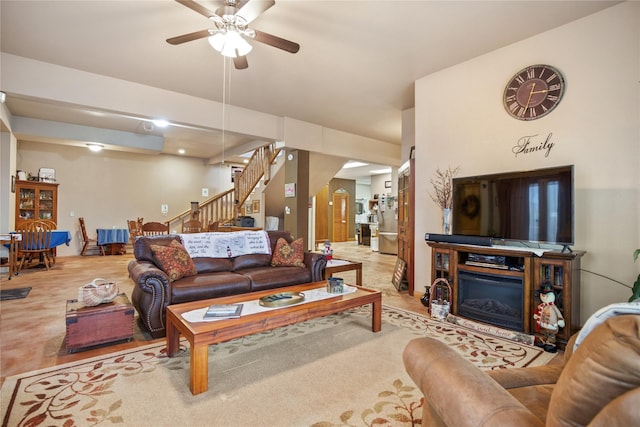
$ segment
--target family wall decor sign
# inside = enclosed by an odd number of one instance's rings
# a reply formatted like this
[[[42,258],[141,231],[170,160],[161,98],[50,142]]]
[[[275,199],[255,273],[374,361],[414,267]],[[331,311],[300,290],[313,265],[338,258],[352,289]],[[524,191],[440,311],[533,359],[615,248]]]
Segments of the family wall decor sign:
[[[531,154],[540,152],[544,152],[544,157],[548,157],[552,148],[553,148],[554,144],[551,140],[553,134],[551,132],[542,140],[539,134],[522,136],[517,140],[516,144],[512,147],[512,151],[516,157],[521,154]]]

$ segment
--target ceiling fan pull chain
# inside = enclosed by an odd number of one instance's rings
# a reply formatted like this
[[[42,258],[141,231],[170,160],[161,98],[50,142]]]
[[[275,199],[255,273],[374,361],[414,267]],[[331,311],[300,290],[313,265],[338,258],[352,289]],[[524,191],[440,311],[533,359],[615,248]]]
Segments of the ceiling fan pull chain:
[[[226,125],[225,127],[226,121],[226,90],[227,68],[227,58],[223,56],[223,71],[222,94],[222,165],[225,161],[225,131]]]

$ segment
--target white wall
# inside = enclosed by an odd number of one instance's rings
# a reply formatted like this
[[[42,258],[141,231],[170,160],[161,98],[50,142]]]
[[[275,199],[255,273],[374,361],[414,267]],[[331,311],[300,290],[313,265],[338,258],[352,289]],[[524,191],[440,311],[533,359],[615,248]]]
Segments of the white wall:
[[[397,186],[397,181],[394,186],[393,182],[392,173],[382,173],[384,174],[372,175],[371,178],[371,189],[372,199],[374,194],[382,195],[385,194],[397,194],[393,191]],[[390,181],[392,182],[392,188],[385,188],[385,182]],[[396,173],[396,181],[397,179],[397,171]]]
[[[96,154],[84,148],[43,143],[26,142],[20,141],[18,145],[17,164],[15,168],[36,174],[41,167],[55,169],[58,184],[58,228],[70,230],[72,234],[72,241],[69,247],[63,245],[58,248],[58,256],[79,255],[81,244],[78,217],[84,216],[90,236],[95,236],[95,228],[126,228],[128,219],[143,217],[145,221],[165,221],[181,212],[190,209],[190,201],[202,202],[208,198],[201,195],[202,187],[209,188],[209,197],[232,188],[230,165],[210,166],[200,159],[166,155],[147,155],[104,150]],[[169,211],[165,216],[161,212],[161,204],[169,204]]]
[[[582,260],[582,323],[597,309],[610,303],[627,300],[632,291],[613,281],[619,281],[631,286],[640,269],[640,263],[633,264],[632,252],[640,246],[640,96],[640,2],[626,2],[585,18],[423,78],[416,82],[415,134],[416,142],[416,290],[430,282],[430,252],[423,239],[426,232],[441,233],[441,212],[429,197],[430,181],[436,169],[461,166],[460,176],[537,168],[569,164],[575,165],[575,249],[588,251]],[[556,109],[546,117],[528,122],[513,119],[505,112],[502,102],[504,87],[514,73],[527,66],[540,63],[554,66],[564,73],[567,87],[564,98]],[[541,141],[550,134],[554,145],[547,157],[543,152],[514,155],[512,148],[521,136],[535,135],[535,141]]]

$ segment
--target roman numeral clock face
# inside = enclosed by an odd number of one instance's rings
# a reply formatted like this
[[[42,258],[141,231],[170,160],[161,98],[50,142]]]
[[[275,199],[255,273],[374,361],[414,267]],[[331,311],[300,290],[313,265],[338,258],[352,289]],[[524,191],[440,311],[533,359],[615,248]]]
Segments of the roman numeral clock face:
[[[561,73],[556,69],[548,65],[532,65],[516,73],[507,85],[504,92],[503,100],[506,111],[513,117],[520,120],[532,120],[540,118],[550,113],[558,104],[562,98],[565,87],[565,82]]]

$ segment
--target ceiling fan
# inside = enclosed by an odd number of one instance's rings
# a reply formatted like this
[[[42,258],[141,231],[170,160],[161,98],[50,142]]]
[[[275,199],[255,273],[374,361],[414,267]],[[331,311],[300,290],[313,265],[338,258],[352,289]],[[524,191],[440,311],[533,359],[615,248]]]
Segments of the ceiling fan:
[[[300,48],[299,44],[270,34],[249,28],[248,24],[275,4],[275,0],[215,0],[210,2],[219,6],[214,13],[194,0],[177,0],[175,1],[210,19],[214,23],[215,28],[202,30],[170,38],[166,40],[169,44],[176,45],[203,38],[208,38],[212,47],[225,56],[232,57],[236,69],[245,69],[249,66],[245,55],[253,48],[245,38],[251,39],[292,53],[298,52]]]

